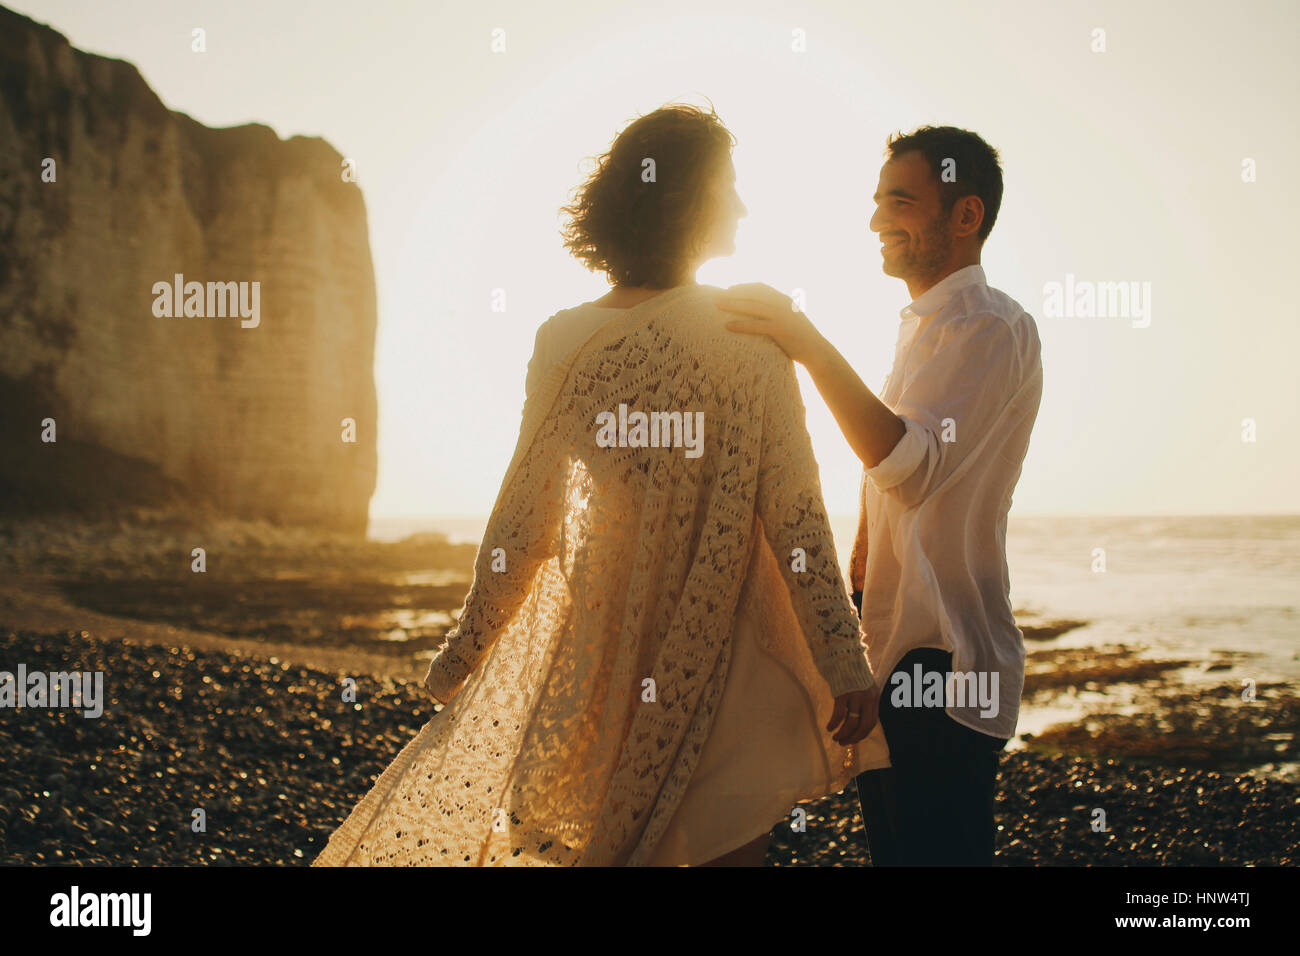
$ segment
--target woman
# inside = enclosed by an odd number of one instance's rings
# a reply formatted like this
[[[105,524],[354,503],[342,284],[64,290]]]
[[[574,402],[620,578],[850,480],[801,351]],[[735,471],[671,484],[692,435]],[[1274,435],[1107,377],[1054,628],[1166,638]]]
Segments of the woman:
[[[394,761],[331,839],[315,864],[650,865],[761,864],[770,830],[797,802],[837,791],[858,771],[887,765],[887,752],[875,721],[875,688],[835,556],[792,363],[768,340],[737,340],[712,302],[718,290],[694,283],[700,263],[733,250],[736,223],[745,210],[735,191],[731,136],[712,113],[670,105],[640,118],[621,133],[570,206],[565,244],[589,267],[605,272],[614,287],[605,297],[555,315],[539,329],[529,370],[520,439],[484,535],[465,608],[431,665],[424,685],[444,705]]]

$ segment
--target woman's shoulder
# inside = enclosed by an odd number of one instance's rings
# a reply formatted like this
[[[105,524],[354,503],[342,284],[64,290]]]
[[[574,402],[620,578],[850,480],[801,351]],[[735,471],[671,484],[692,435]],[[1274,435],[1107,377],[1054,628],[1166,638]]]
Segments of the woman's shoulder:
[[[770,338],[729,331],[725,325],[736,316],[717,307],[717,300],[726,291],[710,284],[677,289],[659,307],[640,313],[662,332],[667,328],[674,337],[689,341],[691,350],[700,356],[710,355],[733,362],[741,357],[755,360],[765,365],[779,365],[789,360]],[[556,312],[543,322],[537,332],[537,348],[547,356],[566,353],[606,322],[632,313],[634,309],[603,307],[589,301]],[[649,326],[637,324],[641,328],[648,331]]]
[[[534,353],[535,360],[545,362],[559,359],[576,347],[605,322],[619,314],[618,310],[593,307],[589,302],[560,310],[549,317],[539,326],[535,334]]]
[[[702,350],[712,348],[731,357],[745,357],[756,360],[766,365],[779,365],[789,360],[772,339],[764,336],[734,332],[726,328],[727,323],[736,319],[736,314],[719,309],[717,299],[725,294],[725,290],[712,286],[700,285],[688,291],[674,303],[673,317],[680,334],[694,339]]]
[[[616,315],[621,310],[597,305],[593,302],[585,302],[577,305],[561,309],[549,316],[542,324],[541,328],[548,328],[552,329],[569,325],[587,323]]]

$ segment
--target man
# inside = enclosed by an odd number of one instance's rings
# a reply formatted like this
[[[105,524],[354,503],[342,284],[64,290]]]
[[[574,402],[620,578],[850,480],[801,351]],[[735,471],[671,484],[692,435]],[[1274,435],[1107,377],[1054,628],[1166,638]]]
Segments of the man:
[[[1013,299],[987,285],[979,256],[998,214],[1004,185],[996,152],[975,133],[951,127],[926,127],[889,138],[869,228],[880,235],[884,273],[904,280],[913,301],[903,309],[893,366],[879,400],[788,298],[764,285],[733,286],[719,305],[748,316],[728,324],[732,330],[769,336],[808,371],[864,467],[861,513],[849,572],[874,672],[884,675],[877,704],[893,767],[856,778],[875,865],[992,865],[997,757],[1015,730],[1024,672],[1024,641],[1012,615],[1005,551],[1006,518],[1039,406],[1042,378],[1039,339],[1034,321]]]

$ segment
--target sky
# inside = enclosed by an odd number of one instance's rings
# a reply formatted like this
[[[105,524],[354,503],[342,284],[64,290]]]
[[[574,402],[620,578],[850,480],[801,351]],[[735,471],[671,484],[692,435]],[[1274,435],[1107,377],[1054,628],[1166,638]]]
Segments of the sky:
[[[213,127],[262,122],[282,136],[319,135],[354,162],[366,201],[378,294],[379,479],[371,516],[487,514],[517,440],[526,369],[536,328],[556,311],[599,297],[609,288],[561,248],[559,208],[626,122],[671,100],[711,104],[736,137],[737,188],[748,209],[732,256],[705,264],[698,281],[721,286],[754,281],[805,293],[807,313],[877,392],[889,370],[907,288],[881,272],[877,238],[866,228],[888,134],[941,122],[975,130],[1001,152],[1007,191],[982,261],[990,283],[1014,298],[1039,322],[1045,391],[1012,514],[1294,513],[1300,508],[1296,355],[1300,350],[1300,310],[1287,291],[1295,257],[1292,217],[1297,207],[1300,3],[1281,2],[953,2],[870,4],[855,2],[479,2],[232,0],[18,0],[7,5],[63,32],[80,49],[131,61],[167,105]],[[829,511],[855,512],[861,468],[803,370],[799,373]],[[1121,316],[1064,314],[1050,303],[1051,283],[1137,283],[1143,309]],[[194,28],[205,30],[206,53],[191,50]],[[496,289],[505,290],[505,312],[491,310]]]

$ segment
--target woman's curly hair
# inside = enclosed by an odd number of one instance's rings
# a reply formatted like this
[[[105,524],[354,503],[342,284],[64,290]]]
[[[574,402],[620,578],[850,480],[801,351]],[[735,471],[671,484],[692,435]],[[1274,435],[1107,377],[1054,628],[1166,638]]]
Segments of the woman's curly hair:
[[[714,215],[710,186],[736,141],[714,112],[683,104],[669,104],[634,120],[617,137],[568,205],[560,210],[570,218],[562,231],[565,247],[591,270],[605,273],[612,284],[637,287],[667,288],[680,283],[688,273]],[[653,160],[654,181],[646,181],[650,167],[644,160]]]

